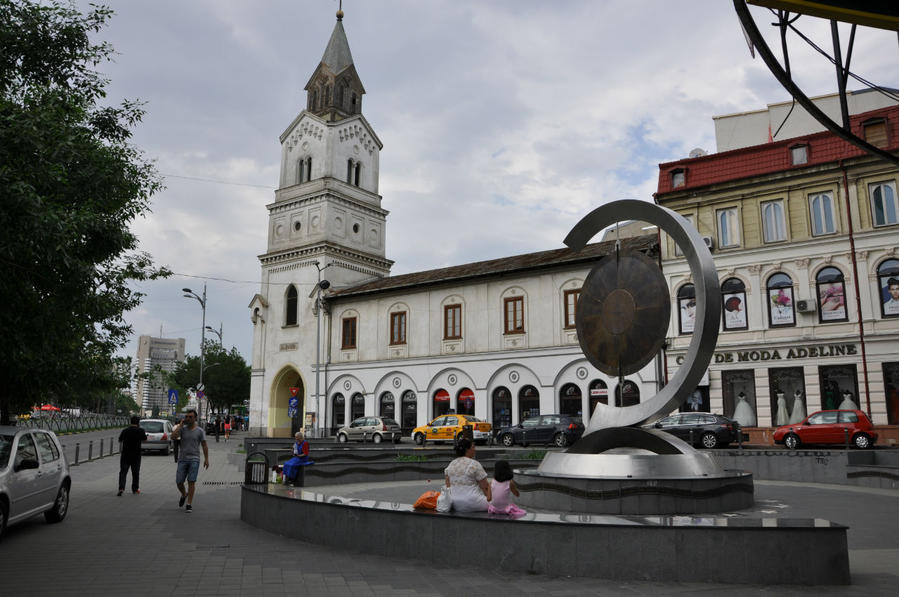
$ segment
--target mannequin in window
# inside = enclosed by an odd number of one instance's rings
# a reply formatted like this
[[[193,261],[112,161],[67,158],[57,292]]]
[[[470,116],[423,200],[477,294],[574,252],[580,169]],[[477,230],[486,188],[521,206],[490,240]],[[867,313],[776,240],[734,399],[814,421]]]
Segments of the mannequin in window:
[[[783,392],[776,392],[777,400],[777,406],[775,418],[775,425],[779,426],[788,424],[789,418],[789,414],[787,409],[786,400]]]
[[[852,393],[845,389],[842,396],[842,401],[839,406],[839,410],[858,410],[858,407],[854,401]]]
[[[794,396],[794,400],[792,412],[788,422],[788,424],[795,424],[800,422],[805,419],[807,415],[805,403],[804,402],[802,390],[796,389]]]
[[[756,427],[756,417],[751,406],[748,403],[745,393],[741,391],[737,397],[737,401],[733,416],[732,418],[739,423],[743,427]]]
[[[687,399],[687,403],[691,412],[700,411],[703,399],[700,390],[696,389]]]

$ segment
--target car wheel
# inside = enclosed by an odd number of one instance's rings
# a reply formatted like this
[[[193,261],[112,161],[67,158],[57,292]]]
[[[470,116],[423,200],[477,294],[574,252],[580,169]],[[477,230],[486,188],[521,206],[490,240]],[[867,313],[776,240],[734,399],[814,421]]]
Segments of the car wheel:
[[[414,440],[416,444],[421,446],[425,444],[425,438],[424,434],[420,433],[416,433],[418,434],[415,434]]]
[[[554,445],[561,448],[568,445],[568,441],[566,437],[563,433],[560,432],[555,434],[553,441]]]
[[[340,433],[342,434],[338,434],[337,439],[338,443],[346,443],[348,439],[346,435],[347,434]]]
[[[512,447],[514,444],[514,439],[511,433],[507,433],[502,435],[501,442],[506,447]]]
[[[375,434],[372,440],[374,444],[380,444],[382,441],[382,435],[380,434]]]
[[[57,496],[52,508],[44,513],[45,519],[49,522],[54,523],[61,522],[65,517],[67,513],[69,504],[69,486],[65,482],[60,488]]]
[[[799,437],[793,433],[789,433],[784,439],[784,443],[785,447],[792,450],[797,448],[800,442]]]
[[[706,432],[701,437],[700,442],[703,447],[708,449],[712,449],[717,447],[719,442],[717,437],[714,433]]]
[[[853,437],[853,442],[856,447],[860,449],[866,449],[871,447],[871,442],[869,437],[866,434],[860,433]]]

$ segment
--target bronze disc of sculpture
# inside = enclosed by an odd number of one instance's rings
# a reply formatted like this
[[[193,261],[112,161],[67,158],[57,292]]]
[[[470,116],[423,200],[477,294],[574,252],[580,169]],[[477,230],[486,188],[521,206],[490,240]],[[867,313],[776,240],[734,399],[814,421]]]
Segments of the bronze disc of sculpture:
[[[627,375],[639,371],[657,355],[664,342],[670,316],[670,301],[668,288],[657,264],[642,253],[630,251],[604,257],[591,271],[585,281],[576,308],[576,328],[581,349],[591,364],[604,373],[613,376]]]

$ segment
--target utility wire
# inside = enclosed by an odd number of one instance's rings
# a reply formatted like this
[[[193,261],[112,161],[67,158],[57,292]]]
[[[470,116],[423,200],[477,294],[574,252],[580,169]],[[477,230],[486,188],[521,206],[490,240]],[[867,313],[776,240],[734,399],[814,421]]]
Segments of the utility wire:
[[[161,173],[162,176],[169,178],[176,178],[195,181],[236,186],[240,186],[258,188],[262,188],[272,190],[276,190],[276,187],[265,185],[227,181],[219,179],[189,176]]]

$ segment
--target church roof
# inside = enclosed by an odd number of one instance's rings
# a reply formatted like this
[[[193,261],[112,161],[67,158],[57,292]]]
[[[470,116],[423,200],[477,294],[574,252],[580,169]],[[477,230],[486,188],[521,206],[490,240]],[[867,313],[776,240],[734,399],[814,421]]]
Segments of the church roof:
[[[457,283],[476,279],[523,273],[533,270],[544,269],[562,266],[580,266],[596,260],[600,257],[614,253],[615,240],[586,245],[579,253],[567,248],[543,251],[394,276],[385,277],[355,286],[333,291],[329,298],[353,297],[391,291],[410,290],[419,286],[447,283]],[[657,249],[658,239],[656,233],[634,237],[621,239],[622,250],[650,253]]]
[[[353,59],[342,23],[342,21],[338,20],[333,31],[321,61],[330,69],[332,73],[338,74],[353,64]]]

